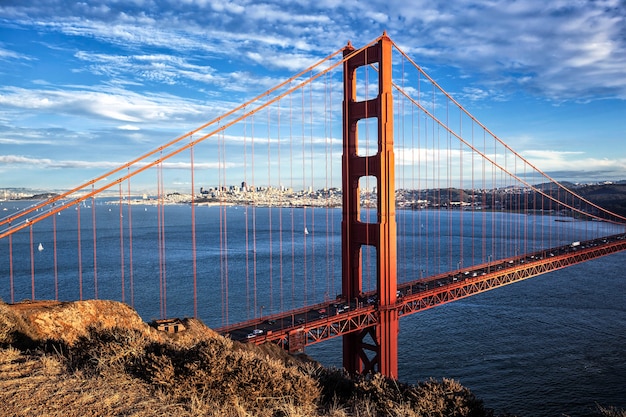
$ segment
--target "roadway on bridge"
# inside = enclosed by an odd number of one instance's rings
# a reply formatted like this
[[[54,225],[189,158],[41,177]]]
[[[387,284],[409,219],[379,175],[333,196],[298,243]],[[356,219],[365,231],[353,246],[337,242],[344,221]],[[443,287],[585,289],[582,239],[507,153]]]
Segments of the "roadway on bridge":
[[[396,308],[400,316],[404,316],[462,298],[598,257],[626,250],[626,235],[622,234],[581,242],[577,242],[520,256],[492,262],[398,285]],[[274,342],[291,351],[298,351],[308,345],[363,329],[378,323],[377,300],[374,293],[367,293],[355,299],[348,301],[339,297],[335,300],[248,321],[216,329],[220,333],[235,340],[260,344],[266,342]]]

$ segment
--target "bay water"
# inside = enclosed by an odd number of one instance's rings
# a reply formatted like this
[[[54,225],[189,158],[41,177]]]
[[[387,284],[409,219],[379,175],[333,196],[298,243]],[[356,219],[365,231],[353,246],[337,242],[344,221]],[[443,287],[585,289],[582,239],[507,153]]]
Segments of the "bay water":
[[[454,378],[473,391],[490,408],[523,416],[585,416],[594,413],[596,405],[626,407],[626,253],[619,253],[520,282],[402,318],[399,336],[399,380],[412,383],[433,378]],[[213,327],[333,298],[340,291],[341,209],[319,210],[297,208],[271,209],[244,207],[196,207],[197,270],[196,303],[199,318]],[[160,269],[158,257],[157,207],[137,204],[127,208],[101,202],[93,208],[81,207],[82,221],[77,224],[76,213],[64,212],[55,219],[56,234],[58,299],[69,300],[95,298],[108,299],[122,300],[132,305],[146,321],[159,317],[164,306],[169,317],[193,316],[194,309],[189,205],[165,206],[165,256]],[[11,240],[13,277],[10,282],[7,238],[0,242],[0,297],[4,301],[32,298],[47,299],[55,298],[51,235],[52,221],[34,225],[32,239],[28,233],[17,235]],[[398,211],[398,223],[415,225],[403,229],[420,234],[398,242],[398,273],[409,276],[409,269],[419,270],[419,277],[439,272],[443,263],[457,263],[460,256],[441,252],[458,249],[438,242],[421,230],[436,230],[430,224],[439,224],[436,234],[456,235],[455,242],[467,241],[461,250],[468,251],[474,238],[468,224],[460,237],[457,220],[440,216],[463,216],[457,213]],[[336,339],[308,347],[305,352],[325,365],[341,367],[341,339]],[[514,241],[486,245],[493,249],[490,259],[513,255],[505,251],[535,250],[535,243]],[[558,233],[561,244],[577,238],[571,226]],[[538,230],[555,223],[551,216],[535,216]],[[1,202],[4,215],[29,203]],[[469,252],[462,255],[465,267],[482,260]],[[93,248],[92,214],[96,214],[98,247]],[[499,212],[480,215],[489,224],[504,225],[503,220],[491,221]],[[75,271],[78,257],[85,265],[79,277]],[[129,218],[132,218],[132,269],[130,251]],[[166,281],[166,298],[160,296],[162,281]],[[32,264],[35,268],[35,288],[31,280]],[[97,251],[97,273],[92,266]],[[120,223],[124,238],[119,239]],[[421,260],[413,263],[416,252]],[[77,245],[79,225],[82,232]],[[516,222],[509,215],[505,221]],[[373,283],[363,284],[371,290]]]

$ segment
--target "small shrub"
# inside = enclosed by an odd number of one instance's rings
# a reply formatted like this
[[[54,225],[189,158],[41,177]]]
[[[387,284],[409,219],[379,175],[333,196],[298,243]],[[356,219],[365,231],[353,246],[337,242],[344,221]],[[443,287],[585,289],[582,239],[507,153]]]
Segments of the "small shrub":
[[[68,365],[71,370],[80,370],[92,375],[99,375],[106,371],[123,371],[143,356],[147,342],[142,334],[132,329],[125,329],[117,328],[105,330],[101,330],[91,327],[86,336],[79,337],[74,344],[63,348],[67,353]]]
[[[602,417],[626,417],[626,410],[613,407],[605,407],[598,405],[597,416]]]

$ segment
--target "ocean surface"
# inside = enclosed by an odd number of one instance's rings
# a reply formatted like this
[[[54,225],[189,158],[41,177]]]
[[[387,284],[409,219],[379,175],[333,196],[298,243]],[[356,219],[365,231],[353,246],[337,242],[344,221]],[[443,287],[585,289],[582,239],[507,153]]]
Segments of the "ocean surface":
[[[63,213],[54,220],[34,225],[32,231],[16,235],[11,239],[13,273],[10,279],[8,239],[0,240],[0,298],[5,301],[34,298],[71,300],[93,298],[122,300],[134,306],[146,321],[159,317],[164,309],[168,317],[193,316],[195,300],[198,315],[208,326],[215,327],[332,298],[340,292],[341,210],[196,207],[197,273],[196,286],[197,300],[193,298],[190,207],[185,205],[165,206],[165,259],[158,261],[159,235],[156,206],[121,207],[104,202]],[[592,414],[597,405],[626,408],[626,253],[619,253],[490,291],[403,318],[400,322],[399,347],[399,380],[412,383],[433,378],[454,378],[470,389],[490,408],[523,416],[584,416]],[[493,212],[470,218],[459,212],[397,212],[397,220],[401,234],[398,245],[398,274],[412,278],[431,275],[453,266],[468,266],[484,260],[484,251],[471,250],[475,230],[511,229],[511,241],[494,232],[486,246],[494,259],[537,249],[549,228],[554,235],[554,246],[577,239],[578,225],[555,223],[551,216],[524,216],[525,232],[517,225],[523,218]],[[341,366],[341,339],[335,339],[308,347],[306,353],[328,366]],[[1,218],[27,203],[1,202]],[[370,254],[364,254],[364,289],[374,288],[367,271]],[[51,233],[56,227],[57,267],[56,290]],[[93,213],[97,226],[96,251],[93,246]],[[76,272],[77,258],[83,263],[80,273]],[[132,218],[132,238],[127,226]],[[436,241],[444,236],[452,239],[445,242]],[[94,251],[98,265],[94,273]]]
[[[399,380],[412,383],[433,378],[453,378],[466,386],[490,408],[523,416],[585,416],[593,414],[596,404],[626,408],[626,253],[619,253],[507,286],[419,313],[400,320],[399,347]],[[341,366],[341,344],[333,341],[307,348],[308,354],[329,366]]]

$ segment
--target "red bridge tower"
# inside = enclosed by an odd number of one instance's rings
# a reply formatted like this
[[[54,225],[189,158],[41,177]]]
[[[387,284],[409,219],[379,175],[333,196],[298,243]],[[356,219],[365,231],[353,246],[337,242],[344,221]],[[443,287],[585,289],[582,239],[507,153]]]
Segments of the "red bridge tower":
[[[356,53],[349,43],[343,53],[347,59],[344,64],[343,145],[342,167],[343,175],[342,260],[342,291],[347,300],[353,300],[362,293],[362,247],[366,244],[376,249],[376,260],[379,321],[377,325],[343,336],[343,365],[347,371],[362,373],[376,371],[396,379],[398,365],[397,354],[398,316],[395,308],[397,287],[396,260],[395,181],[393,142],[392,70],[391,60],[392,42],[384,33],[377,43]],[[377,223],[368,223],[360,221],[360,200],[359,179],[364,176],[372,176],[377,178]],[[378,94],[376,98],[357,102],[356,68],[377,63],[378,77]],[[376,155],[358,156],[358,121],[376,117],[378,124],[378,149]]]

